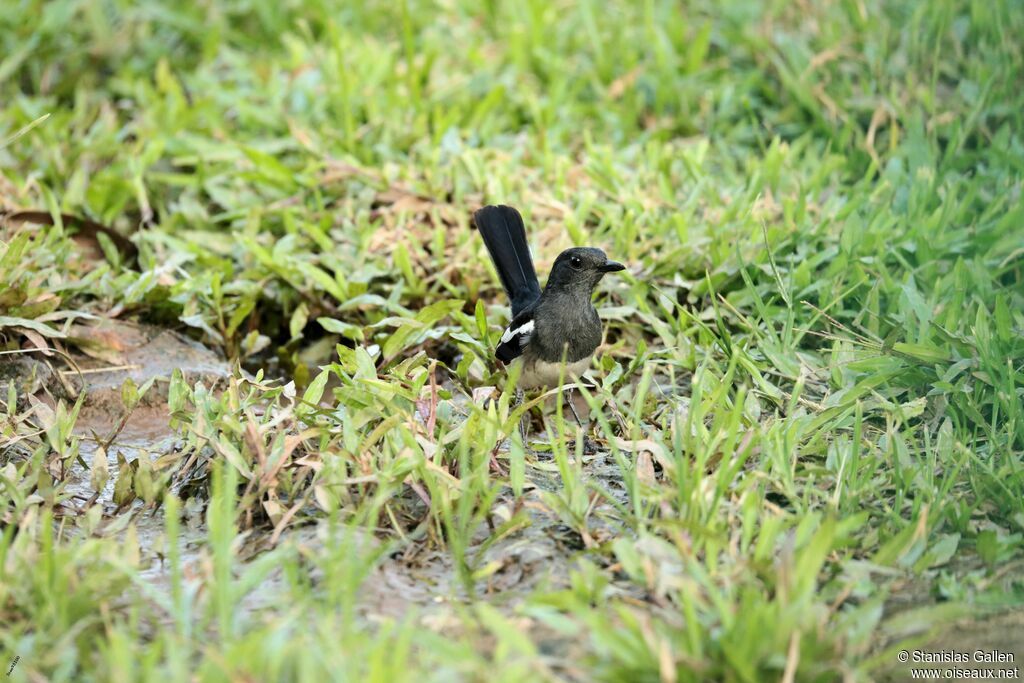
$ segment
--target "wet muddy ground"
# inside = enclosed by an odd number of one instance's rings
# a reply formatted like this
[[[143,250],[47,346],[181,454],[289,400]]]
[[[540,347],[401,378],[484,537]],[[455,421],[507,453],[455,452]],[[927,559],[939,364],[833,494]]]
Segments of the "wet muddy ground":
[[[200,381],[213,388],[226,381],[232,370],[212,352],[175,333],[137,325],[106,323],[98,327],[76,329],[79,339],[87,339],[90,355],[75,355],[75,370],[54,370],[53,364],[18,361],[19,388],[37,391],[34,400],[47,406],[47,394],[73,399],[79,391],[86,395],[74,432],[80,439],[79,457],[65,474],[65,517],[74,520],[96,506],[102,511],[101,521],[90,533],[118,538],[134,546],[125,552],[138,554],[143,576],[159,590],[169,590],[163,510],[136,500],[118,506],[114,499],[119,466],[137,459],[159,460],[181,447],[181,436],[170,427],[167,400],[168,379],[175,369],[182,369],[189,384]],[[388,541],[389,547],[361,587],[358,611],[369,620],[402,618],[414,607],[423,622],[442,632],[459,621],[450,617],[453,606],[471,598],[450,553],[424,541],[392,542],[367,535],[360,539],[334,537],[326,522],[307,522],[283,532],[278,543],[293,544],[300,553],[314,555],[333,543],[349,543],[355,552],[371,552]],[[557,473],[550,455],[540,453],[538,468],[528,468],[520,512],[528,520],[513,532],[485,546],[491,532],[483,523],[467,552],[476,567],[488,566],[487,577],[476,581],[472,590],[510,613],[521,597],[539,590],[558,590],[567,587],[570,571],[583,547],[579,534],[567,527],[543,500],[543,492],[557,490]],[[205,525],[201,507],[187,504],[178,542],[186,576],[199,574],[198,564],[204,561]],[[626,501],[618,465],[606,451],[584,455],[583,470],[613,496]],[[143,400],[127,416],[120,391],[128,378],[140,387],[153,382]],[[240,552],[245,557],[269,548],[272,529],[256,530],[247,535]],[[95,492],[91,475],[102,444],[106,444],[107,481],[101,492]],[[260,595],[272,590],[281,577],[272,574],[247,602],[249,609],[260,610]],[[496,505],[491,522],[499,524],[513,515],[511,494]],[[552,631],[546,647],[564,657],[571,644]],[[627,581],[612,590],[640,595]],[[592,515],[599,530],[602,504],[596,504]],[[80,533],[73,525],[64,525],[64,533]],[[544,434],[533,434],[531,438],[543,440]]]

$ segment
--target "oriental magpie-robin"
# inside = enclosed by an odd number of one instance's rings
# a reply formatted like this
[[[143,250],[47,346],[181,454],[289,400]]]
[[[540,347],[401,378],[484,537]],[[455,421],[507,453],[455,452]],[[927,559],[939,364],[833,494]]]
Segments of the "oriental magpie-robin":
[[[561,377],[570,382],[586,370],[602,338],[602,324],[592,301],[593,290],[606,273],[624,270],[624,265],[607,259],[605,252],[596,248],[569,248],[556,257],[545,287],[541,290],[528,246],[523,219],[517,210],[508,206],[485,206],[474,213],[474,221],[483,238],[511,304],[512,321],[504,332],[495,351],[496,358],[507,364],[518,358],[523,367],[517,384],[522,389],[557,386]]]

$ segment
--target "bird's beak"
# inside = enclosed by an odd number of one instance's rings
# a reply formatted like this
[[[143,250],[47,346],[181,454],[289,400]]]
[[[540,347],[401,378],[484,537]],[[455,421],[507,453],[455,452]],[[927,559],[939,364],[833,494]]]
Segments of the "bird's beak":
[[[620,263],[613,261],[608,260],[597,269],[601,272],[606,273],[615,272],[625,270],[626,266]]]

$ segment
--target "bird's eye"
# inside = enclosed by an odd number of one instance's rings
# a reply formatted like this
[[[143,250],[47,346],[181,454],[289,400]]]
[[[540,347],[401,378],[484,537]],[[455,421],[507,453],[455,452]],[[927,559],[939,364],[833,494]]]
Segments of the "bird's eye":
[[[577,256],[573,256],[570,260],[570,264],[572,268],[576,269],[580,269],[582,266],[582,262],[581,258]]]

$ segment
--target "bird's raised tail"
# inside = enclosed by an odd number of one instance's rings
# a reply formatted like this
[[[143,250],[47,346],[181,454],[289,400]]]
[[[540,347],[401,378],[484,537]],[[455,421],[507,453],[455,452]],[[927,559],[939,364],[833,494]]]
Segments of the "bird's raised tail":
[[[483,207],[474,213],[473,219],[483,238],[511,304],[512,318],[539,298],[542,293],[529,250],[523,219],[516,209],[504,205],[492,206]]]

